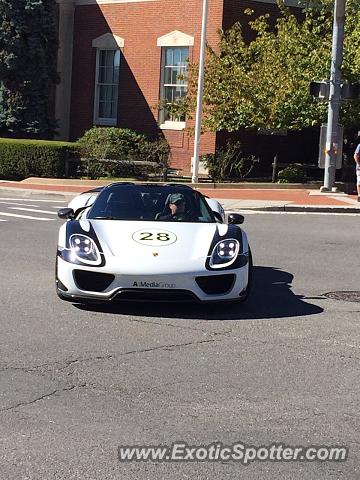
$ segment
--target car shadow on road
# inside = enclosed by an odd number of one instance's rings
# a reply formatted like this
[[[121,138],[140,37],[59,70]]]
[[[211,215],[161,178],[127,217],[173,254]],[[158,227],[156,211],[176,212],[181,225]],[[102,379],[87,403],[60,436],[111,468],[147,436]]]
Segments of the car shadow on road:
[[[223,320],[268,319],[276,318],[299,317],[322,313],[323,309],[316,305],[306,302],[304,297],[294,294],[291,288],[291,284],[294,278],[292,274],[274,267],[254,266],[253,281],[253,287],[250,296],[246,302],[238,304],[227,303],[221,304],[175,303],[144,303],[140,302],[132,303],[128,302],[93,305],[74,305],[80,310],[146,317],[186,319]]]

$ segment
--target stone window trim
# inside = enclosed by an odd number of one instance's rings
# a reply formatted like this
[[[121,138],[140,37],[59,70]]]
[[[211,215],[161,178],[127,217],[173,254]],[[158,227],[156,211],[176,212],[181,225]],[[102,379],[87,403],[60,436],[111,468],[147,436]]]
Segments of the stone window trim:
[[[125,40],[122,38],[109,32],[96,38],[92,40],[92,47],[95,48],[103,50],[107,49],[112,50],[124,48],[125,44]]]
[[[188,46],[189,47],[194,45],[194,37],[177,30],[176,30],[157,38],[157,47],[184,47]]]

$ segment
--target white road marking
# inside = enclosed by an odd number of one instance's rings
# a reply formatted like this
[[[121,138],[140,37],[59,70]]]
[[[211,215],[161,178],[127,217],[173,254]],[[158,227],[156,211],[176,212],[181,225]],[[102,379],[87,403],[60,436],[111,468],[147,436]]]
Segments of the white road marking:
[[[69,202],[59,200],[49,199],[46,200],[42,199],[35,199],[31,198],[30,201],[33,202],[37,202],[56,203],[67,203]],[[23,199],[21,198],[16,198],[0,197],[0,200],[12,201],[20,201]]]
[[[9,209],[22,211],[26,211],[38,213],[43,213],[48,214],[57,215],[57,212],[44,210],[34,209],[29,208],[15,207],[9,207]]]
[[[2,219],[0,219],[0,222],[6,222],[8,220]]]
[[[5,204],[10,206],[11,205],[17,205],[27,207],[37,207],[37,205],[33,204],[18,203],[14,202],[9,203],[7,200],[7,202],[3,201],[0,201],[0,204]]]
[[[0,215],[4,216],[20,218],[35,220],[44,221],[55,221],[55,219],[51,218],[34,217],[30,216],[15,214],[10,213],[0,212]]]

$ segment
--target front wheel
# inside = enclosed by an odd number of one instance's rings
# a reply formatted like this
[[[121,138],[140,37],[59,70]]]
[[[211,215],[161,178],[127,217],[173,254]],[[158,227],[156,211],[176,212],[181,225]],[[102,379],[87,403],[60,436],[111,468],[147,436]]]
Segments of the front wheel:
[[[248,298],[251,292],[252,287],[253,271],[253,264],[252,253],[250,247],[249,248],[249,256],[248,275],[248,281],[247,286],[245,290],[241,295],[241,296],[237,302],[240,303],[245,302]]]

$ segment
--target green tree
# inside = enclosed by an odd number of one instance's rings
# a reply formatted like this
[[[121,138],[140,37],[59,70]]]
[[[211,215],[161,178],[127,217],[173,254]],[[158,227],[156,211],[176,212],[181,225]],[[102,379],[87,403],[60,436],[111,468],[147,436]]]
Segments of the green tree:
[[[1,26],[0,31],[0,130],[10,136],[47,137],[52,135],[55,125],[51,111],[55,85],[57,81],[56,61],[57,47],[57,31],[55,21],[55,0],[0,0],[0,7]]]
[[[272,27],[268,14],[255,19],[251,10],[245,11],[249,16],[249,22],[255,38],[249,43],[245,42],[240,24],[236,24],[228,31],[220,33],[219,50],[208,48],[204,93],[204,128],[213,131],[220,130],[235,131],[242,127],[270,129],[300,129],[321,123],[326,120],[327,103],[315,100],[309,96],[309,83],[313,80],[320,80],[329,78],[332,36],[332,1],[325,4],[313,5],[303,10],[302,15],[296,16],[279,3],[279,16]],[[347,7],[346,36],[343,69],[343,78],[352,81],[360,81],[360,12],[358,0],[348,0]],[[348,102],[342,106],[342,121],[347,126],[359,123],[360,115],[359,102]],[[196,65],[191,68],[188,108],[192,109],[194,96],[196,89]]]

